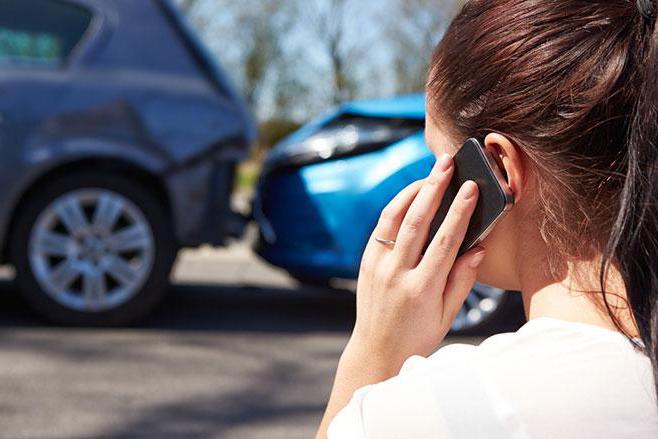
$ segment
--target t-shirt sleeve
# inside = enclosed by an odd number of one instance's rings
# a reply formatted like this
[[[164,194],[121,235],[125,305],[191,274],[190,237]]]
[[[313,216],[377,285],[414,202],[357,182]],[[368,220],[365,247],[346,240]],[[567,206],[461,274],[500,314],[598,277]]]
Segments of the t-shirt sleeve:
[[[362,388],[355,392],[350,402],[335,418],[329,428],[328,435],[329,439],[402,438],[423,438],[454,439],[484,437],[492,438],[507,437],[500,427],[484,386],[474,368],[476,363],[476,352],[471,345],[451,345],[440,350],[429,358],[413,357],[406,361],[398,376],[384,382]]]
[[[361,388],[355,392],[347,406],[339,412],[330,424],[327,435],[329,439],[360,439],[365,438],[363,415],[362,411],[365,397],[376,386],[372,385]]]

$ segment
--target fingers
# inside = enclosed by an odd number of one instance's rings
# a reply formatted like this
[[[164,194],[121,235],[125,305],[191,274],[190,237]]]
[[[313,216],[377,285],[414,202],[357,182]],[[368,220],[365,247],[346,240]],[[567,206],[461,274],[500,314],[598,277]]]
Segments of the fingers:
[[[449,276],[444,290],[443,305],[443,314],[445,321],[452,322],[456,316],[474,285],[476,279],[477,271],[485,256],[485,250],[480,247],[476,247],[457,259]]]
[[[407,211],[422,187],[425,180],[419,180],[409,185],[393,198],[384,209],[381,214],[373,235],[385,239],[396,240],[401,223]]]
[[[367,245],[364,255],[364,259],[372,253],[373,249],[380,250],[386,248],[382,244],[375,242],[374,237],[390,240],[396,240],[400,225],[409,207],[418,193],[425,180],[420,180],[411,184],[401,191],[384,209],[381,214],[377,225]]]
[[[476,183],[472,181],[467,181],[460,189],[443,222],[427,249],[418,267],[429,272],[436,272],[437,266],[451,266],[453,263],[463,242],[471,217],[476,206],[479,193],[478,188]]]
[[[451,181],[454,169],[452,157],[445,153],[439,159],[409,208],[400,227],[394,252],[396,253],[398,263],[402,266],[415,267],[420,259],[420,255],[426,243],[432,220],[436,214],[445,191]]]

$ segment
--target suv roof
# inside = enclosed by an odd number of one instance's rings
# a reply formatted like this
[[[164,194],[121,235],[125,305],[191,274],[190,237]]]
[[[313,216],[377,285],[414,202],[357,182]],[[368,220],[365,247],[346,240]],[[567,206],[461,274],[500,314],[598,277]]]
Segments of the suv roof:
[[[234,92],[228,81],[227,76],[191,30],[177,8],[168,0],[28,0],[14,1],[0,0],[0,24],[29,31],[33,27],[40,29],[52,29],[63,35],[66,57],[65,68],[89,68],[148,71],[179,76],[203,76],[216,87],[221,94],[233,100],[242,100]],[[67,10],[66,30],[62,29],[61,18],[52,12],[62,12],[62,5],[73,6]],[[35,2],[44,13],[39,16],[25,14],[30,10],[34,10]]]

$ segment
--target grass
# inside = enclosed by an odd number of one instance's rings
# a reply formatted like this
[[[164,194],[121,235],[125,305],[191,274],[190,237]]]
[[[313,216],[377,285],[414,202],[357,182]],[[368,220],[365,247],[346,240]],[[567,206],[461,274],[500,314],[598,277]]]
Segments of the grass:
[[[259,175],[261,166],[259,161],[251,160],[250,161],[244,162],[239,165],[236,174],[236,189],[240,191],[249,191],[253,190]]]

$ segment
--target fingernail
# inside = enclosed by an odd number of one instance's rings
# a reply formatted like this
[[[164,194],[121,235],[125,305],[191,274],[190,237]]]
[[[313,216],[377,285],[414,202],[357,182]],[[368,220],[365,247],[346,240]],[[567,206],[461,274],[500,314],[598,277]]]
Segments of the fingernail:
[[[473,198],[477,193],[478,189],[478,187],[476,183],[472,181],[467,181],[462,187],[462,195],[465,200],[469,200]]]
[[[445,153],[444,152],[437,160],[437,168],[441,171],[445,172],[449,170],[451,167],[453,163],[453,159],[452,158],[449,154]]]
[[[470,268],[478,268],[481,264],[482,263],[485,256],[486,256],[486,251],[482,250],[480,251],[474,255],[469,264]]]

